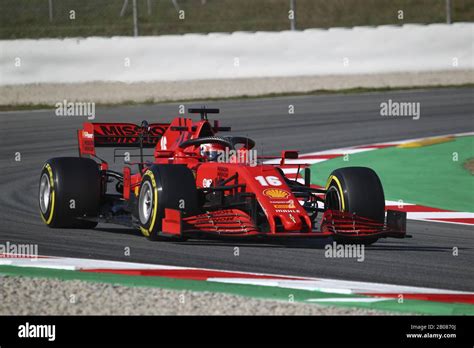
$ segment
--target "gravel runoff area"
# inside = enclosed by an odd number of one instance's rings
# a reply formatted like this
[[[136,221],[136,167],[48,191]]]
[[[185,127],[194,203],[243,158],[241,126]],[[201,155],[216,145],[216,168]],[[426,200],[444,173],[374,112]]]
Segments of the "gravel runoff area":
[[[220,293],[182,291],[143,287],[130,287],[118,285],[71,280],[65,281],[47,278],[34,278],[14,276],[1,276],[0,281],[0,315],[389,315],[393,313],[373,310],[338,307],[322,306],[314,304],[295,303],[258,299]]]
[[[293,77],[230,79],[159,82],[126,83],[116,82],[96,82],[65,84],[40,84],[10,85],[0,86],[0,105],[46,104],[51,105],[64,100],[75,101],[94,102],[104,104],[113,104],[130,102],[134,103],[234,97],[289,93],[306,93],[318,90],[339,90],[355,88],[388,88],[426,86],[457,85],[474,83],[474,70],[457,70],[453,68],[452,70],[431,72],[347,75],[309,76]]]

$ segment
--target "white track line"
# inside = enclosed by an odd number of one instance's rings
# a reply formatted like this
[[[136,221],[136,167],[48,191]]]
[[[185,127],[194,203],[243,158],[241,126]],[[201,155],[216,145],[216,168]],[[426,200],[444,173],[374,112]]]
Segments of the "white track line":
[[[474,213],[464,212],[408,212],[407,215],[408,216],[412,219],[457,219],[474,218]]]
[[[327,293],[350,294],[373,293],[412,293],[423,294],[427,293],[434,294],[472,294],[467,292],[421,287],[407,286],[367,282],[347,281],[343,280],[307,278],[303,280],[257,279],[253,278],[226,278],[221,277],[217,278],[209,278],[208,281],[235,284],[244,284],[285,288],[299,290],[303,290],[318,291]]]
[[[41,256],[40,258],[26,258],[0,257],[0,265],[6,265],[22,267],[30,267],[65,270],[71,270],[75,271],[93,269],[98,269],[113,270],[117,269],[134,270],[202,270],[224,272],[228,272],[233,274],[237,273],[243,277],[239,278],[222,276],[208,278],[207,281],[232,284],[246,284],[304,290],[317,291],[329,293],[348,294],[371,293],[419,293],[442,294],[474,294],[468,292],[431,288],[396,285],[380,283],[364,282],[340,280],[323,278],[301,277],[294,277],[286,275],[281,275],[223,270],[203,268],[184,267],[164,265],[141,263],[74,258],[48,257]],[[282,278],[284,279],[270,279],[254,278],[256,276]]]
[[[365,303],[372,303],[376,302],[389,301],[394,300],[391,298],[370,298],[356,297],[354,298],[322,298],[308,299],[305,301],[310,302],[330,302],[337,303],[339,302],[344,303],[348,302]]]
[[[187,269],[184,267],[179,267],[160,265],[114,261],[90,259],[70,258],[49,257],[45,258],[4,258],[0,257],[0,265],[10,265],[22,267],[31,267],[55,269],[69,270],[92,269]]]

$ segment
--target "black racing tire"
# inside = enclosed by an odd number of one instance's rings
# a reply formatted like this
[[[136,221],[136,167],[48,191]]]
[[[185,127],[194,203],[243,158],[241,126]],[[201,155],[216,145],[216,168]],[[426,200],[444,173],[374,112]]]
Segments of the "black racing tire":
[[[86,158],[74,157],[59,157],[50,159],[46,161],[41,172],[39,188],[39,200],[40,214],[46,225],[52,228],[78,228],[89,229],[93,228],[97,225],[96,221],[83,220],[84,217],[95,218],[98,214],[101,195],[101,183],[98,165],[94,160]]]
[[[355,214],[361,217],[368,218],[380,223],[383,223],[385,219],[385,200],[383,188],[380,179],[373,169],[363,167],[347,167],[334,170],[329,177],[326,186],[325,208],[342,211]],[[369,245],[377,241],[378,237],[359,239],[347,237],[335,236],[336,241],[344,243],[356,243]]]
[[[198,193],[194,176],[191,170],[184,165],[153,165],[143,175],[138,196],[137,205],[137,215],[141,231],[144,236],[151,240],[160,240],[165,239],[159,235],[162,230],[162,221],[165,212],[165,208],[177,209],[182,211],[186,215],[193,215],[199,213]],[[172,239],[176,240],[186,240],[182,237]]]

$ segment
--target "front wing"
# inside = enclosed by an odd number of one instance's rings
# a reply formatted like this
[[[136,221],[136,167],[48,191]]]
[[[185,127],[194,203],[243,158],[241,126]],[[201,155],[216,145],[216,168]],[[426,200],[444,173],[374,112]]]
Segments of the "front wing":
[[[321,224],[321,228],[307,232],[261,232],[247,213],[238,209],[226,209],[188,217],[183,217],[179,210],[171,209],[165,209],[165,217],[163,218],[161,235],[172,237],[197,237],[205,235],[220,237],[232,237],[236,238],[247,237],[286,238],[325,238],[333,236],[339,236],[354,239],[367,239],[375,237],[380,238],[384,237],[403,238],[407,237],[406,232],[406,212],[388,210],[386,221],[381,223],[352,214],[329,210],[324,213]]]

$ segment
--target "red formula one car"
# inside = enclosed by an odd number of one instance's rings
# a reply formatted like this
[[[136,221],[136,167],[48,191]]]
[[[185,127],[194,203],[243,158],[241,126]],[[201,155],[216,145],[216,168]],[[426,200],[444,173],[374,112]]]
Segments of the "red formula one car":
[[[307,165],[300,168],[304,173],[304,183],[286,177],[283,170],[289,161],[299,158],[297,151],[283,151],[276,164],[261,163],[269,158],[256,158],[254,148],[255,142],[249,138],[232,136],[226,137],[215,135],[219,132],[230,131],[230,127],[221,127],[218,121],[210,122],[206,114],[219,113],[218,109],[188,109],[189,113],[200,113],[200,121],[179,117],[168,123],[148,123],[144,120],[140,126],[127,123],[84,123],[84,128],[78,131],[79,157],[62,157],[49,159],[44,165],[40,176],[39,203],[42,220],[50,227],[94,228],[99,222],[119,224],[139,228],[146,237],[153,240],[167,238],[182,240],[191,237],[217,236],[222,237],[334,237],[339,240],[372,243],[382,237],[405,238],[406,215],[402,212],[388,211],[386,216],[383,188],[377,174],[369,168],[353,167],[336,169],[329,177],[325,188],[316,188],[310,185],[310,170]],[[113,147],[115,160],[117,150],[128,149],[138,151],[140,160],[134,164],[127,160],[128,151],[118,157],[126,157],[121,171],[111,170],[107,162],[97,156],[96,151],[101,147]],[[147,155],[143,152],[149,148],[154,154]],[[153,161],[145,161],[146,157],[152,157]]]

